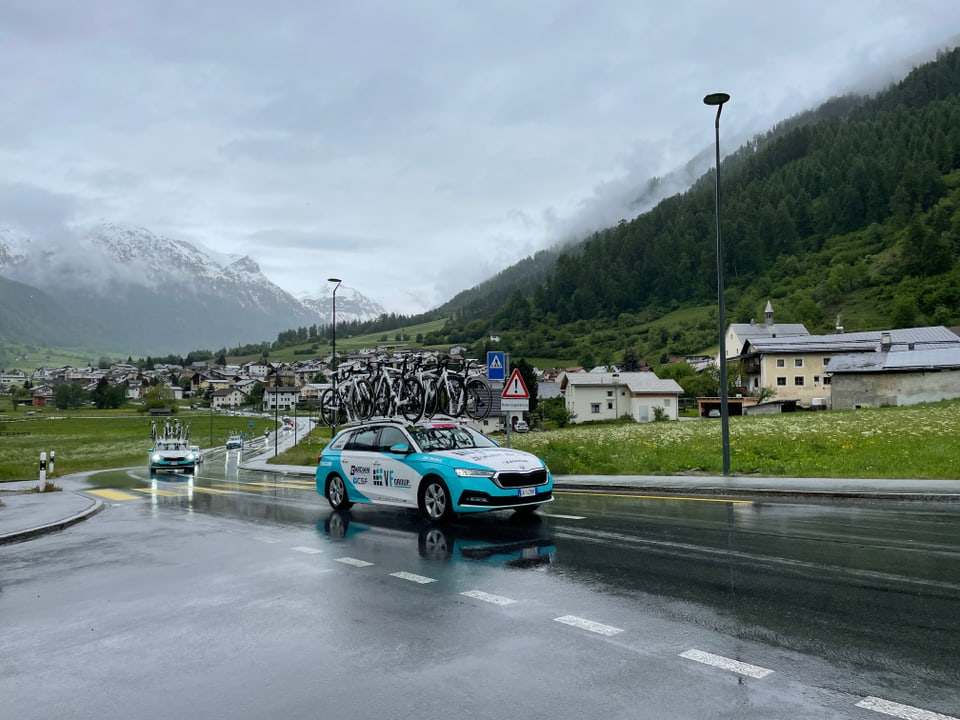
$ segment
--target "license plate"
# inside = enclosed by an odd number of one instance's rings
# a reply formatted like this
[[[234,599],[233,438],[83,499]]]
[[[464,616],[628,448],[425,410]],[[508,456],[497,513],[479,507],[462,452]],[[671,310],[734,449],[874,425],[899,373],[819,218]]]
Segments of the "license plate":
[[[530,487],[532,488],[519,488],[519,497],[531,497],[536,495],[536,488]]]

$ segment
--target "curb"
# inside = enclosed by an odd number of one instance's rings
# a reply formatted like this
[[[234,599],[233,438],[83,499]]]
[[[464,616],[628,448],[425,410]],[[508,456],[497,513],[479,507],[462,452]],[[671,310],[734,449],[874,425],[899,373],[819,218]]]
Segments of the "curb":
[[[106,507],[105,503],[100,500],[93,500],[91,504],[84,510],[70,517],[55,522],[25,530],[17,531],[0,535],[0,545],[15,543],[31,539],[44,534],[62,531],[64,529],[94,516]]]
[[[709,495],[734,498],[739,497],[761,497],[781,499],[799,498],[810,499],[884,500],[926,502],[960,503],[960,494],[944,493],[939,494],[879,491],[841,491],[803,490],[795,489],[785,490],[769,488],[690,487],[635,485],[613,482],[603,483],[564,483],[555,481],[554,489],[561,492],[586,493],[594,491],[611,491],[619,493],[635,493],[689,496]]]

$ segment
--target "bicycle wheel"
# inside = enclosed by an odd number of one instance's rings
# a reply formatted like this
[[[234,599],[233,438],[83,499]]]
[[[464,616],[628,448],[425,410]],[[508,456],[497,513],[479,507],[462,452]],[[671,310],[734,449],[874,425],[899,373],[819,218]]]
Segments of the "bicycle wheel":
[[[334,392],[333,388],[328,388],[322,393],[320,403],[320,413],[323,423],[328,426],[342,425],[346,423],[347,419],[339,394]]]
[[[492,407],[492,392],[490,387],[487,382],[479,378],[472,378],[467,382],[465,394],[465,412],[467,416],[474,420],[482,420],[488,416]]]
[[[420,381],[413,377],[405,377],[400,382],[398,402],[398,408],[405,419],[412,423],[417,421],[423,416],[424,408],[424,391],[423,386]]]
[[[354,380],[351,397],[352,401],[351,403],[353,411],[359,420],[366,420],[373,416],[375,410],[374,391],[369,381],[364,378],[359,378]]]
[[[437,378],[427,378],[422,381],[424,392],[424,409],[423,416],[426,418],[431,418],[438,412],[438,407]]]
[[[455,418],[463,415],[465,403],[465,388],[462,379],[457,376],[449,376],[438,384],[438,411],[449,416]]]
[[[389,380],[382,376],[375,379],[373,386],[373,414],[377,416],[386,417],[389,413],[391,400],[390,395]]]

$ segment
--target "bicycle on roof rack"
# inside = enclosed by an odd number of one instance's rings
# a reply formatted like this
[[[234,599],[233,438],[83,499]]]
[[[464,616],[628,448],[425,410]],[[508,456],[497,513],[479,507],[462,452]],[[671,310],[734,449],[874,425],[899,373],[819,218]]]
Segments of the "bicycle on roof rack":
[[[373,388],[366,376],[360,374],[356,367],[343,367],[335,369],[336,385],[323,391],[320,400],[320,416],[324,423],[331,426],[359,420],[366,420],[373,416],[375,408]]]

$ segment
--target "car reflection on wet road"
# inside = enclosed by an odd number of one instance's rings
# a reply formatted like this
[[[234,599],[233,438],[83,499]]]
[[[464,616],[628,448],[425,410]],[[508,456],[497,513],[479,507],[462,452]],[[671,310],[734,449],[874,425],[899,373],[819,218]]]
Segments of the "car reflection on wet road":
[[[159,695],[172,672],[204,676],[204,687],[180,683],[165,710],[209,717],[315,714],[316,708],[345,717],[440,714],[472,708],[478,716],[583,717],[709,717],[734,714],[742,718],[865,717],[896,708],[901,717],[955,717],[960,706],[960,668],[953,639],[960,637],[960,514],[952,505],[878,503],[806,504],[649,497],[598,493],[559,493],[555,504],[531,519],[501,513],[461,519],[445,527],[430,526],[414,511],[368,508],[332,513],[308,478],[239,471],[235,458],[211,456],[195,476],[150,478],[137,471],[92,479],[128,496],[101,516],[59,535],[9,548],[0,610],[19,630],[9,636],[10,657],[50,657],[48,669],[29,664],[0,677],[0,693],[13,692],[15,717],[51,717],[64,694],[58,676],[93,689],[122,682]],[[108,695],[106,716],[144,717],[143,693]],[[84,644],[83,621],[102,627],[108,641]],[[21,690],[28,677],[45,688],[39,702],[31,703]],[[69,598],[71,611],[63,616],[61,603],[45,598]],[[64,637],[72,643],[69,654],[56,649]],[[86,670],[77,677],[78,653]]]

